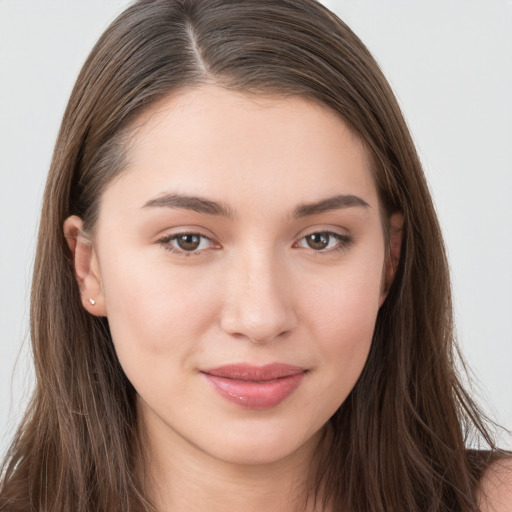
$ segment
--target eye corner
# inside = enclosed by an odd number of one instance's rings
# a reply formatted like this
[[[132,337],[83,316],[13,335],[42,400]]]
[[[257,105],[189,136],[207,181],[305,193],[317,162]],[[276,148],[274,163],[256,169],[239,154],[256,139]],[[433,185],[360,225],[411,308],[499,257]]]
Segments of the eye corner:
[[[353,236],[326,229],[318,229],[302,236],[293,243],[292,247],[307,250],[317,254],[329,254],[334,252],[345,251],[349,249],[355,241]]]
[[[209,235],[191,230],[182,230],[182,231],[171,233],[161,237],[155,241],[162,247],[162,248],[178,256],[182,256],[186,257],[193,256],[199,256],[212,250],[217,250],[223,247]]]

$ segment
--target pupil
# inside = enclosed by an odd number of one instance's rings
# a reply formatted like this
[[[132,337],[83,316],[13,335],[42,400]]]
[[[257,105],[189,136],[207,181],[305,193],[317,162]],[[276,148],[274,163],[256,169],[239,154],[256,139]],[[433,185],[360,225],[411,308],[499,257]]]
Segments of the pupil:
[[[186,251],[191,251],[197,249],[200,243],[200,238],[198,235],[190,234],[186,234],[178,237],[177,241],[180,248]]]
[[[328,235],[324,233],[316,233],[311,235],[310,234],[307,238],[308,244],[312,249],[323,249],[327,247],[329,242],[329,235]]]

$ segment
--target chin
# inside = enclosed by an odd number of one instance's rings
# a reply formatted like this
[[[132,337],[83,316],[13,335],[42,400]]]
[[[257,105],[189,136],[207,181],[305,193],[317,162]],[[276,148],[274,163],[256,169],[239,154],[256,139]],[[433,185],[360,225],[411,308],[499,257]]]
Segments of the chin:
[[[306,454],[306,460],[316,452],[323,436],[323,428],[309,437],[292,437],[288,431],[283,431],[280,436],[277,432],[261,432],[254,435],[238,436],[232,436],[217,443],[208,450],[211,456],[226,463],[238,466],[260,466],[279,463],[294,459],[297,455],[303,461]]]

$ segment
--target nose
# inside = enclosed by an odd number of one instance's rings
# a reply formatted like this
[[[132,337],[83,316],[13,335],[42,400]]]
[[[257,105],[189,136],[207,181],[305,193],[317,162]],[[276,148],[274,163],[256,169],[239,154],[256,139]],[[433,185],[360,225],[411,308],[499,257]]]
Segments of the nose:
[[[253,254],[240,257],[238,262],[231,266],[224,288],[225,297],[223,310],[221,316],[221,327],[228,334],[249,340],[253,343],[267,343],[286,336],[297,327],[297,317],[293,302],[293,293],[290,281],[287,277],[287,273],[272,257],[264,257],[260,254]]]

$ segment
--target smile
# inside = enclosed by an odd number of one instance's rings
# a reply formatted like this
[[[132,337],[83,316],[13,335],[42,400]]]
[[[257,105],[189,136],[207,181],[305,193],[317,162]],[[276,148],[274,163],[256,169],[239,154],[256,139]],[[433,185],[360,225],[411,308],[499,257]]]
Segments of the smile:
[[[245,408],[259,410],[267,409],[277,406],[295,391],[306,374],[308,370],[295,366],[276,363],[271,365],[261,366],[255,366],[244,364],[227,365],[217,368],[205,370],[201,372],[212,386],[214,390],[227,400]]]

